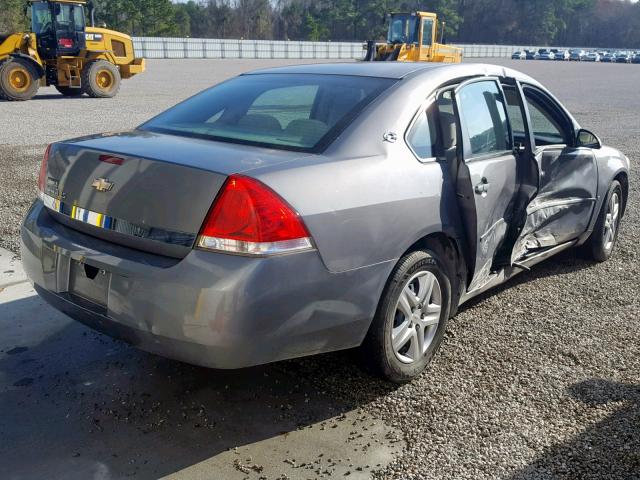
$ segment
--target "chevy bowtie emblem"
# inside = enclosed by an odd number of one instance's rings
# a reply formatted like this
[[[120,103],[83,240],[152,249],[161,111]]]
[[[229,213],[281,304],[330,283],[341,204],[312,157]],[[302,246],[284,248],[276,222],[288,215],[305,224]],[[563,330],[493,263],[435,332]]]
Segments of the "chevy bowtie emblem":
[[[113,188],[114,184],[106,179],[104,178],[99,178],[94,180],[91,186],[97,190],[101,192],[105,192],[109,191]]]

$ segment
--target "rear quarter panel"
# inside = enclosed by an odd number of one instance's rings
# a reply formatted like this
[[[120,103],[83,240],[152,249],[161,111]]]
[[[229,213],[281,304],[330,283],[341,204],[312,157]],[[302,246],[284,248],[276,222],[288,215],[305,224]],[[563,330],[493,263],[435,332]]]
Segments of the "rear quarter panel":
[[[301,166],[283,173],[271,173],[260,178],[281,194],[300,212],[328,269],[333,272],[341,272],[398,259],[412,244],[427,234],[443,230],[442,194],[444,177],[441,165],[435,162],[423,165],[408,155],[382,155],[332,162]]]

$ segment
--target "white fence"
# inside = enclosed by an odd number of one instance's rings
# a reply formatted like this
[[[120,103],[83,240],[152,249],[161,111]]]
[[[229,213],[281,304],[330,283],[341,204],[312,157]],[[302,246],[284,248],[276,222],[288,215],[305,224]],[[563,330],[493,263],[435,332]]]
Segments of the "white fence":
[[[363,42],[312,42],[290,41],[213,39],[142,37],[133,37],[134,45],[137,55],[146,58],[201,58],[220,59],[224,58],[277,59],[362,59],[364,55]],[[530,46],[484,45],[457,45],[463,48],[465,58],[484,57],[510,57],[513,52],[524,48],[535,49],[540,48]]]
[[[219,59],[223,58],[274,59],[355,59],[362,58],[364,53],[362,43],[336,42],[309,42],[287,41],[212,39],[177,38],[134,37],[134,47],[137,55],[146,58],[204,58]]]

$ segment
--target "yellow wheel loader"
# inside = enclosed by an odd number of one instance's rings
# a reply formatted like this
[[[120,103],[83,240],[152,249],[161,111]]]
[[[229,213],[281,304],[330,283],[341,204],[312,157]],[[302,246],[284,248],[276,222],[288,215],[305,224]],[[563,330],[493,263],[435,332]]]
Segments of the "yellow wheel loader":
[[[438,31],[438,19],[435,13],[418,11],[414,13],[393,13],[389,15],[389,24],[387,42],[379,44],[372,40],[367,42],[363,48],[367,50],[365,61],[433,62],[456,63],[462,62],[462,48],[444,45],[444,21]],[[440,34],[440,42],[438,42],[438,33]]]
[[[53,86],[65,96],[78,96],[84,93],[96,98],[109,98],[115,96],[119,90],[121,79],[127,79],[145,70],[145,61],[141,58],[135,58],[132,39],[128,35],[103,28],[94,28],[92,5],[87,6],[84,0],[30,0],[31,31],[0,35],[0,98],[16,101],[32,99],[40,86]],[[91,19],[91,26],[86,26],[85,14],[87,10]]]

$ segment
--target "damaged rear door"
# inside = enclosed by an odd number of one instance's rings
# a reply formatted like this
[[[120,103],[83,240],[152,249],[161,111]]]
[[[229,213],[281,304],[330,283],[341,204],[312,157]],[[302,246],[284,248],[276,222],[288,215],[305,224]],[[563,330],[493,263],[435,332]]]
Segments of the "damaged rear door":
[[[532,150],[538,171],[538,190],[526,207],[526,218],[519,220],[522,228],[513,248],[511,258],[512,263],[517,263],[536,253],[574,240],[587,230],[595,206],[598,175],[595,156],[591,149],[582,147],[575,147],[575,135],[573,123],[562,107],[549,95],[540,88],[522,84],[523,99],[528,111],[529,129],[532,133],[534,144]]]
[[[456,190],[465,228],[469,251],[469,264],[472,274],[468,288],[470,292],[490,282],[496,256],[505,243],[512,218],[515,197],[517,189],[517,161],[512,144],[512,139],[501,84],[497,78],[483,77],[465,82],[455,89],[455,105],[460,121],[462,144],[462,160],[457,175]]]

